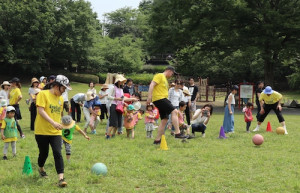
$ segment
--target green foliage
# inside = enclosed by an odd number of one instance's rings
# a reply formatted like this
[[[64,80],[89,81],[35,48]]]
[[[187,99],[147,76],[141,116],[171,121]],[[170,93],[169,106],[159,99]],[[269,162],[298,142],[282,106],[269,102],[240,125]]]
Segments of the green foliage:
[[[131,78],[135,84],[148,85],[150,84],[152,80],[154,75],[153,74],[149,74],[146,73],[142,74],[130,74],[126,75],[127,78]]]
[[[71,81],[83,83],[91,83],[89,82],[99,83],[99,77],[95,75],[91,74],[87,74],[73,73],[65,73],[65,74],[69,79]]]
[[[143,65],[143,66],[140,71],[140,73],[149,73],[151,74],[160,73],[164,71],[166,67],[165,65]]]
[[[97,66],[100,72],[108,72],[115,73],[119,72],[126,73],[131,73],[140,69],[144,63],[144,53],[142,47],[143,40],[137,38],[133,39],[130,35],[126,35],[119,38],[112,39],[108,37],[104,37],[96,44],[93,52],[95,56],[92,56],[99,59],[95,60],[95,66]]]

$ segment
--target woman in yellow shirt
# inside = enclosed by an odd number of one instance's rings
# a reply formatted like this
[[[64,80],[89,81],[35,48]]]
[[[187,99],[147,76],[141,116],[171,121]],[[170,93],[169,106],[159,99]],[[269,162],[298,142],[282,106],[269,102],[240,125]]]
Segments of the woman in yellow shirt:
[[[254,132],[259,131],[260,126],[261,124],[265,119],[271,110],[272,110],[276,113],[278,120],[284,129],[285,130],[285,134],[288,134],[285,123],[285,119],[283,117],[281,112],[282,110],[281,104],[282,96],[281,94],[273,90],[272,89],[270,86],[267,86],[262,92],[260,95],[259,100],[261,109],[260,112],[258,119],[257,125],[255,129],[253,130]]]
[[[64,188],[67,184],[64,180],[64,166],[63,159],[61,154],[62,132],[62,125],[60,124],[63,111],[63,97],[61,96],[65,91],[67,89],[72,90],[69,86],[69,82],[68,78],[62,75],[58,75],[55,80],[55,81],[50,84],[50,90],[42,90],[37,96],[36,100],[37,112],[37,116],[35,122],[35,136],[36,140],[39,150],[39,155],[38,159],[39,171],[41,177],[46,177],[48,176],[44,168],[45,163],[47,159],[49,151],[49,145],[51,146],[54,158],[55,163],[55,167],[58,175],[59,181],[58,185]]]
[[[25,135],[24,135],[20,126],[18,122],[18,120],[21,120],[22,118],[20,109],[19,104],[19,103],[22,98],[22,94],[20,89],[21,89],[20,79],[16,77],[15,77],[10,81],[11,85],[11,89],[9,95],[9,105],[13,106],[15,109],[15,118],[17,126],[17,128],[20,134],[21,138],[25,138]]]

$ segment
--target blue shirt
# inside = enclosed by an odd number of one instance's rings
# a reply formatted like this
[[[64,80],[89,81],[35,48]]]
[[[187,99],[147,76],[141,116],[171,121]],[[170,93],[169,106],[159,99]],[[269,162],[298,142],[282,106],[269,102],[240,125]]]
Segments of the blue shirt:
[[[95,98],[89,101],[87,101],[84,103],[84,107],[89,108],[94,106],[95,101],[99,100],[99,96],[97,95]]]

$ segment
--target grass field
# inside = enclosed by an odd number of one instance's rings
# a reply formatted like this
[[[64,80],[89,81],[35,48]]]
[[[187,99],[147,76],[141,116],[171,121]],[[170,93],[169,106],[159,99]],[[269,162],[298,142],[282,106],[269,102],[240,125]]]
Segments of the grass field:
[[[21,125],[26,135],[26,139],[19,139],[17,143],[17,158],[12,158],[11,150],[8,154],[8,161],[0,160],[0,192],[114,192],[300,192],[299,173],[300,159],[300,149],[298,145],[300,137],[299,126],[299,115],[285,115],[289,135],[284,136],[265,132],[267,122],[270,121],[274,131],[279,124],[275,115],[268,116],[266,120],[262,125],[260,134],[264,136],[265,142],[259,147],[255,147],[251,140],[254,133],[245,133],[245,122],[241,113],[235,114],[235,133],[224,140],[218,139],[219,130],[223,120],[223,113],[214,113],[208,125],[206,138],[201,138],[199,134],[188,143],[184,143],[171,137],[169,133],[165,133],[169,149],[168,151],[159,151],[157,146],[152,145],[153,140],[146,138],[143,121],[139,122],[136,132],[136,138],[132,140],[127,139],[124,134],[109,140],[105,140],[104,135],[105,122],[97,127],[98,135],[89,135],[92,139],[87,142],[79,133],[75,133],[72,149],[71,163],[65,163],[65,176],[69,186],[64,189],[56,187],[57,179],[52,152],[50,152],[45,166],[49,179],[41,179],[38,174],[37,167],[38,150],[33,133],[29,127],[29,112],[25,100],[27,96],[28,86],[21,89],[24,97],[21,103],[23,119]],[[108,168],[108,175],[104,177],[91,174],[91,166],[98,162],[103,162]],[[34,174],[30,176],[21,175],[26,154],[30,156]],[[78,92],[85,92],[87,88],[86,84],[72,83],[73,90],[69,93],[69,98]],[[255,123],[253,122],[251,128],[254,129]],[[3,150],[3,143],[1,143],[0,149]],[[80,123],[81,128],[84,123]]]

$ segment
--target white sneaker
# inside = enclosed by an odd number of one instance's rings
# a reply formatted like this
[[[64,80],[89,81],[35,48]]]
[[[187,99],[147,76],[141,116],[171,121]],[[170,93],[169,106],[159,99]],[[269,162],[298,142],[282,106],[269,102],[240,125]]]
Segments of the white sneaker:
[[[205,133],[203,133],[202,136],[202,138],[205,138]]]
[[[286,129],[285,131],[285,135],[289,134],[288,133]]]
[[[255,132],[259,131],[259,128],[256,128],[252,131]]]

